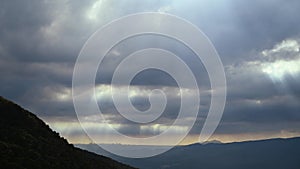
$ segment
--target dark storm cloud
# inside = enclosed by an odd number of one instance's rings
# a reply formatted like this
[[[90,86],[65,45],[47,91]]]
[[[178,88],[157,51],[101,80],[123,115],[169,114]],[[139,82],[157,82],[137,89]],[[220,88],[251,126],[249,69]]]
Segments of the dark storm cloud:
[[[136,36],[126,39],[115,46],[111,50],[103,60],[100,66],[96,80],[97,83],[111,83],[112,76],[115,70],[122,60],[132,53],[148,48],[155,48],[164,49],[169,51],[176,55],[186,63],[190,68],[193,72],[195,76],[200,87],[208,87],[209,83],[208,77],[205,68],[198,57],[193,53],[194,52],[182,43],[175,40],[171,38],[162,36],[154,35],[150,35]],[[152,85],[163,86],[161,85],[170,86],[178,86],[175,80],[171,76],[164,72],[156,69],[152,69],[150,70],[146,70],[141,72],[132,80],[131,85]],[[130,72],[133,68],[129,65],[126,71]],[[173,64],[168,67],[172,68]]]
[[[1,94],[22,104],[27,107],[36,107],[31,104],[24,104],[25,99],[23,99],[28,92],[35,96],[30,98],[48,97],[43,93],[39,93],[40,89],[53,85],[70,87],[73,68],[76,58],[83,44],[94,31],[104,24],[125,14],[155,8],[158,4],[153,1],[142,3],[134,1],[129,1],[125,3],[120,3],[116,1],[106,1],[96,9],[95,18],[89,18],[88,14],[95,4],[97,6],[96,1],[31,1],[30,3],[22,1],[1,1],[0,11],[0,37],[1,73],[2,81]],[[31,101],[34,103],[39,104],[39,99]],[[128,8],[124,9],[128,4]],[[139,5],[139,9],[135,8]]]
[[[234,59],[234,61],[247,59],[252,56],[249,53],[253,51],[259,51],[268,48],[285,39],[291,37],[299,36],[300,23],[298,21],[300,17],[298,14],[300,2],[296,0],[278,0],[272,1],[265,0],[245,1],[231,0],[222,2],[214,0],[212,1],[200,1],[192,3],[183,3],[176,1],[174,1],[176,8],[170,11],[174,13],[186,18],[203,30],[213,42],[221,56],[225,64],[231,64]]]
[[[242,2],[240,1],[233,4],[233,9],[237,14],[237,19],[241,29],[239,30],[247,30],[243,31],[249,35],[241,41],[242,45],[250,47],[256,49],[263,49],[260,47],[267,47],[262,44],[269,44],[265,42],[270,42],[269,45],[275,45],[277,41],[281,41],[289,37],[293,37],[299,34],[300,23],[296,21],[300,19],[300,16],[297,14],[299,9],[300,3],[299,1],[293,0],[283,1],[285,0],[276,0],[271,2],[266,0],[261,1],[260,0],[256,0],[252,1]]]
[[[226,1],[202,1],[196,2],[168,1],[164,2],[156,1],[101,1],[97,5],[96,1],[77,1],[33,1],[29,3],[24,1],[0,1],[0,71],[1,83],[0,94],[15,101],[35,112],[41,117],[48,118],[53,117],[76,118],[70,95],[73,66],[80,49],[91,34],[104,24],[121,16],[137,12],[150,11],[166,11],[185,18],[201,28],[214,43],[225,65],[228,87],[228,100],[221,124],[217,132],[221,133],[240,132],[259,132],[263,130],[300,129],[299,125],[293,125],[300,121],[299,114],[300,107],[299,103],[300,91],[299,73],[295,75],[284,75],[284,85],[276,83],[259,69],[262,62],[275,62],[282,59],[294,61],[300,54],[283,51],[276,53],[267,53],[271,56],[269,60],[262,57],[263,50],[272,48],[286,39],[299,39],[300,21],[300,1],[294,0],[276,0],[271,2],[266,0],[242,1],[232,0]],[[162,47],[178,55],[190,65],[196,76],[201,88],[200,92],[209,90],[210,86],[205,69],[201,63],[191,51],[181,44],[170,39],[159,37],[149,36],[132,38],[118,45],[107,55],[104,65],[100,66],[99,73],[102,77],[96,80],[97,84],[106,84],[110,83],[112,72],[122,57],[126,56],[134,51],[148,47]],[[176,86],[174,79],[158,71],[141,72],[132,83],[146,89],[155,86]],[[176,97],[171,97],[170,102],[160,122],[166,122],[170,124],[177,117],[178,101]],[[210,96],[208,91],[201,99],[202,107],[198,122],[192,132],[198,133],[208,110]],[[111,117],[111,121],[124,123],[125,127],[119,130],[125,133],[132,134],[137,134],[141,132],[139,127],[130,125],[131,123],[119,116]],[[134,106],[143,110],[148,108],[149,104],[146,96],[138,96],[132,99]],[[116,113],[110,100],[104,98],[103,102],[105,113],[110,114]],[[249,62],[255,62],[260,66],[249,66]],[[273,126],[273,122],[279,124]]]
[[[23,1],[18,1],[14,2],[10,1],[2,1],[1,4],[1,37],[1,45],[6,51],[6,56],[1,57],[8,57],[9,60],[14,58],[20,61],[38,61],[45,60],[50,61],[57,57],[65,55],[63,53],[59,54],[59,53],[52,52],[56,50],[51,50],[50,45],[44,38],[43,31],[44,28],[50,27],[53,22],[56,18],[55,13],[59,11],[59,4],[52,3],[48,3],[45,1],[34,1],[30,3]],[[65,57],[61,57],[61,59],[65,59],[66,55]],[[48,48],[47,49],[45,45],[47,44]],[[47,52],[44,50],[48,49]],[[49,55],[46,54],[49,52]]]
[[[291,94],[291,95],[295,96],[298,101],[300,101],[300,75],[295,76],[297,77],[290,76],[286,76],[285,78],[287,82],[286,86],[288,90]]]

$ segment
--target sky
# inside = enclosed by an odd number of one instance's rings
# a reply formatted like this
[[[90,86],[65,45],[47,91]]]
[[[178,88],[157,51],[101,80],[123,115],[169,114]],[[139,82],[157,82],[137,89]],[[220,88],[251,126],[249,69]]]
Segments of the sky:
[[[34,113],[48,124],[52,129],[57,131],[72,143],[87,143],[91,142],[82,129],[77,119],[72,100],[72,78],[75,62],[84,44],[93,33],[106,24],[120,17],[140,12],[159,12],[171,14],[184,18],[195,25],[205,33],[215,47],[223,63],[227,81],[227,100],[222,119],[211,140],[216,139],[225,142],[262,139],[278,137],[291,137],[300,136],[300,4],[299,0],[257,0],[249,1],[227,0],[222,1],[210,0],[191,1],[169,0],[162,1],[154,0],[126,0],[122,1],[110,0],[89,0],[85,1],[75,0],[37,0],[27,1],[1,0],[0,5],[0,95],[14,101]],[[205,68],[190,49],[173,39],[155,35],[145,35],[127,39],[114,47],[105,57],[98,70],[96,81],[96,93],[99,107],[113,128],[126,135],[134,137],[144,137],[156,135],[162,132],[171,125],[177,117],[179,107],[178,87],[175,80],[166,73],[155,70],[150,70],[139,73],[133,80],[129,95],[133,105],[140,110],[147,110],[149,106],[148,95],[151,90],[157,88],[161,89],[167,93],[168,102],[162,116],[153,123],[143,125],[132,123],[119,115],[111,99],[110,86],[111,77],[115,68],[121,60],[131,53],[144,48],[153,47],[166,49],[180,56],[190,67],[195,74],[201,94],[200,110],[195,124],[182,144],[188,144],[196,142],[210,105],[210,84]],[[87,116],[84,124],[90,132],[100,136],[104,134],[109,135],[111,129],[95,121],[97,114],[90,112]],[[186,132],[186,125],[191,122],[188,117],[182,120],[182,124],[174,128],[174,134]],[[130,142],[116,138],[114,143],[129,144],[144,144],[140,142]],[[125,87],[121,84],[113,87],[121,93],[125,91]],[[101,137],[101,143],[112,143]],[[187,89],[186,94],[193,94],[192,89]],[[166,142],[157,144],[169,144],[167,139]]]

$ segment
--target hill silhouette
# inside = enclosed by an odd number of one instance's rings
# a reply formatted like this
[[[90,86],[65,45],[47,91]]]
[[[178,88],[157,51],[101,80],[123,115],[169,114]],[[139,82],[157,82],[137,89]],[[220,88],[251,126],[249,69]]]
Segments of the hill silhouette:
[[[255,141],[251,141],[232,143],[219,143],[195,144],[184,146],[178,146],[163,154],[149,158],[137,159],[123,158],[106,152],[94,144],[78,145],[77,146],[99,154],[103,154],[114,159],[130,165],[136,167],[143,169],[203,169],[269,169],[300,169],[300,138],[290,138],[288,139],[274,139]],[[135,146],[131,146],[131,150],[135,150]]]
[[[0,96],[0,111],[1,115],[0,120],[0,168],[7,169],[41,169],[39,168],[48,169],[115,169],[131,169],[132,167],[117,162],[109,158],[92,153],[75,147],[67,142],[67,140],[59,136],[59,134],[53,131],[41,120],[35,115],[25,110],[13,102],[7,100]]]

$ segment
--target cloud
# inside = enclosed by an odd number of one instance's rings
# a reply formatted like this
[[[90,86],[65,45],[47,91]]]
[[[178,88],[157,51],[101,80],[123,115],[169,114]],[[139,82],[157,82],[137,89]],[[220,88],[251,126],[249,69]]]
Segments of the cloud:
[[[299,99],[299,73],[297,64],[300,56],[299,51],[299,45],[297,39],[287,39],[274,45],[274,47],[269,49],[265,49],[257,53],[252,59],[231,65],[227,67],[229,87],[227,103],[223,118],[217,132],[221,134],[228,133],[227,131],[241,133],[247,133],[248,132],[253,133],[261,131],[274,132],[282,130],[287,131],[298,131],[300,127],[296,124],[300,121],[299,110],[300,110]],[[238,125],[239,129],[234,128]]]
[[[293,0],[276,0],[271,3],[266,0],[256,0],[249,2],[228,0],[223,2],[215,1],[154,1],[150,0],[144,1],[129,0],[120,2],[113,0],[87,1],[34,1],[30,3],[23,1],[18,2],[8,1],[1,2],[0,11],[0,78],[0,94],[17,102],[37,114],[52,125],[54,129],[66,134],[70,137],[82,132],[77,124],[71,96],[72,77],[73,69],[78,54],[88,37],[100,27],[119,17],[137,12],[156,11],[174,14],[184,18],[198,26],[211,40],[216,47],[225,66],[228,86],[228,92],[227,103],[223,118],[216,134],[229,133],[250,133],[290,131],[299,131],[299,103],[300,93],[299,56],[300,19],[299,12],[300,2]],[[110,122],[114,124],[121,124],[118,128],[121,132],[133,135],[138,133],[149,134],[158,134],[167,126],[173,123],[177,115],[179,99],[177,95],[178,91],[176,82],[168,75],[160,71],[150,70],[142,72],[133,79],[130,94],[132,104],[141,110],[146,110],[149,106],[148,93],[155,88],[161,88],[168,93],[168,104],[162,117],[157,122],[159,127],[153,123],[146,127],[136,125],[118,115],[107,89],[110,83],[113,71],[123,58],[135,51],[149,47],[163,48],[176,54],[190,66],[195,75],[200,87],[201,101],[201,109],[195,126],[192,130],[191,134],[199,133],[205,119],[210,103],[210,84],[205,68],[190,49],[179,42],[165,37],[149,35],[138,37],[132,37],[114,47],[108,54],[98,71],[96,82],[99,88],[99,104]],[[177,126],[180,132],[189,121],[187,116],[183,121],[181,126]],[[123,92],[122,83],[117,88],[119,92]],[[95,115],[90,112],[89,116]]]

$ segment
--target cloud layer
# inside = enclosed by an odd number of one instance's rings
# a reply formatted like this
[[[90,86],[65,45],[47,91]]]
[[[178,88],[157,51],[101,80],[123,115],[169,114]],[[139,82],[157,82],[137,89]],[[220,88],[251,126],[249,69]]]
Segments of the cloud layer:
[[[120,2],[113,0],[103,0],[91,1],[34,1],[30,3],[23,1],[2,1],[0,7],[0,68],[1,84],[0,94],[19,103],[37,114],[63,135],[69,138],[84,134],[78,124],[72,102],[71,89],[73,68],[77,57],[86,40],[100,27],[119,17],[138,12],[156,11],[174,14],[184,18],[196,25],[210,38],[220,55],[224,65],[227,78],[228,90],[227,103],[223,118],[217,130],[215,135],[261,134],[265,135],[284,132],[299,133],[300,129],[300,52],[300,17],[298,13],[300,6],[300,2],[295,0],[276,0],[271,3],[266,0],[257,0],[249,2],[244,2],[229,0],[223,2],[215,1],[201,1],[197,2],[189,1],[154,1],[148,0],[143,2],[131,0]],[[100,66],[96,81],[98,88],[98,102],[107,118],[119,132],[129,135],[156,135],[173,123],[177,116],[180,100],[176,83],[171,77],[160,71],[153,70],[141,72],[133,81],[130,98],[136,108],[142,110],[149,108],[148,94],[151,89],[158,88],[165,90],[168,97],[168,104],[161,118],[153,123],[145,125],[137,125],[125,119],[118,114],[113,104],[109,91],[109,85],[113,71],[123,58],[134,51],[149,47],[163,48],[177,54],[190,66],[196,77],[200,87],[201,99],[201,105],[196,125],[191,131],[190,135],[199,134],[210,105],[210,84],[205,68],[192,52],[180,42],[164,37],[146,35],[138,37],[132,37],[114,47]],[[187,116],[174,132],[182,132],[190,121]],[[92,131],[98,128],[88,119],[95,115],[91,112],[87,118],[87,124]],[[122,83],[116,90],[123,92]],[[109,128],[102,131],[109,132]]]

